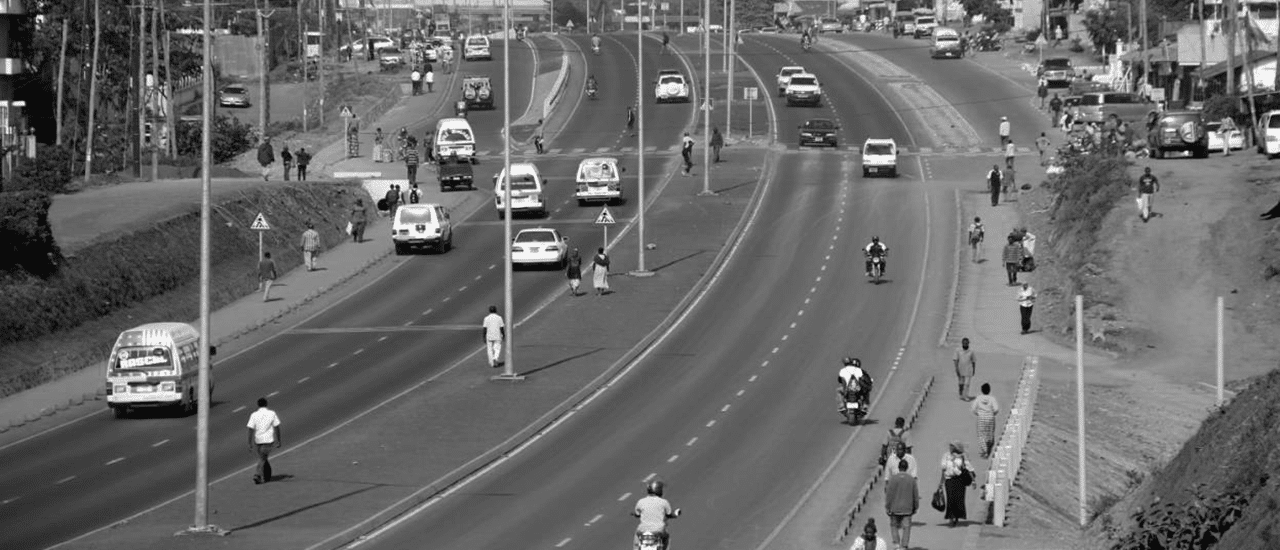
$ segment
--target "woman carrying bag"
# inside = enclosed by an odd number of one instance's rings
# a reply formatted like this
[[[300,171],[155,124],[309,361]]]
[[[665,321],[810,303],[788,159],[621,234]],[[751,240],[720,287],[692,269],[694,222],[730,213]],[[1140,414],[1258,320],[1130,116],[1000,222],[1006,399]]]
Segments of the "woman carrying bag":
[[[939,491],[935,493],[932,504],[937,509],[940,491],[944,499],[943,504],[944,517],[952,527],[956,526],[959,520],[967,519],[965,500],[967,487],[974,483],[973,467],[964,454],[964,445],[957,441],[949,444],[949,451],[943,458],[941,463],[942,477]]]

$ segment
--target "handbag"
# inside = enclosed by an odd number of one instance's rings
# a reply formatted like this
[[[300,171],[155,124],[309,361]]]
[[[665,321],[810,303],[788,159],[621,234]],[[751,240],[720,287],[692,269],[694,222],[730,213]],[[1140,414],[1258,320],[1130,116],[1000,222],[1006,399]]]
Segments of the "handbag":
[[[934,493],[931,502],[931,506],[936,510],[940,512],[944,511],[946,508],[946,495],[942,481],[940,478],[940,482]]]
[[[346,234],[348,235],[352,235],[354,230],[353,223],[349,221],[346,227]]]

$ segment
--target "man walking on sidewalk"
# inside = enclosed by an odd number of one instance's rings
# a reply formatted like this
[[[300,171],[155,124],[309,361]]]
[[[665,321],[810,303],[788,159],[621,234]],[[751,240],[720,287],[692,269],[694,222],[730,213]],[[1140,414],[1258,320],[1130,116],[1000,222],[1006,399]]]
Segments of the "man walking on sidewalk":
[[[681,153],[683,160],[683,165],[682,176],[690,176],[693,165],[692,156],[692,152],[694,145],[694,141],[688,132],[685,132],[682,141]]]
[[[248,430],[248,442],[250,450],[255,453],[258,459],[257,466],[253,480],[256,485],[271,481],[272,475],[272,470],[269,460],[269,456],[273,448],[277,449],[281,447],[282,441],[280,426],[281,422],[276,412],[268,408],[268,400],[264,397],[260,397],[257,401],[258,409],[250,415],[247,426]]]
[[[1011,127],[1007,116],[1002,116],[998,128],[998,134],[1000,141],[1002,147],[1011,140]]]
[[[262,142],[258,149],[257,155],[257,159],[262,168],[261,173],[264,181],[268,181],[271,167],[275,159],[275,155],[269,137],[264,137]]]
[[[416,185],[416,176],[420,161],[419,155],[417,149],[416,138],[409,137],[404,154],[404,160],[406,167],[406,176],[411,189]]]
[[[998,206],[999,202],[999,197],[1002,186],[1002,182],[1003,176],[997,165],[993,165],[992,169],[987,173],[987,179],[991,196],[991,206]]]
[[[1014,163],[1016,155],[1016,148],[1013,142],[1011,140],[1006,143],[1004,152],[1006,168],[1009,172],[1014,170]]]
[[[1017,299],[1019,304],[1021,319],[1021,334],[1028,334],[1031,329],[1031,320],[1032,312],[1036,296],[1036,292],[1028,283],[1024,282],[1017,295]]]
[[[1062,101],[1056,92],[1049,101],[1049,105],[1052,117],[1051,122],[1050,120],[1051,126],[1057,127],[1061,124]]]
[[[290,173],[293,167],[293,157],[287,145],[283,147],[283,148],[280,156],[283,168],[283,180],[286,182],[290,180]]]
[[[427,93],[433,93],[433,87],[435,78],[434,76],[434,72],[430,66],[428,66],[424,76],[425,81],[427,88]]]
[[[311,159],[311,154],[306,151],[305,147],[300,147],[295,157],[297,168],[297,181],[307,181],[307,171],[308,165]]]
[[[1002,261],[1005,265],[1007,277],[1007,282],[1009,286],[1014,286],[1018,284],[1017,279],[1025,252],[1025,250],[1015,236],[1010,235],[1007,239],[1007,245],[1003,248],[1002,255]]]
[[[910,537],[912,516],[918,511],[919,495],[916,479],[907,473],[909,465],[906,460],[899,460],[893,465],[897,471],[887,482],[885,488],[885,503],[886,513],[889,517],[891,536],[895,549],[910,548]]]
[[[502,360],[502,346],[505,335],[505,324],[502,317],[497,312],[497,307],[492,305],[489,308],[489,312],[482,321],[483,328],[484,340],[489,364],[492,368],[496,368],[504,364]]]
[[[1145,167],[1143,175],[1139,177],[1138,186],[1138,197],[1137,202],[1140,212],[1140,217],[1145,224],[1150,219],[1153,194],[1159,191],[1160,186],[1157,177],[1152,174],[1150,167]]]
[[[717,163],[721,162],[720,153],[724,145],[724,140],[718,128],[714,128],[709,142],[713,152],[713,162]]]
[[[958,390],[959,398],[963,401],[970,401],[973,399],[970,395],[969,388],[971,379],[976,373],[976,358],[974,353],[970,348],[970,340],[966,337],[961,339],[961,347],[955,351],[953,358],[953,362],[958,381]]]
[[[1036,145],[1039,156],[1040,165],[1045,167],[1046,161],[1045,157],[1051,146],[1051,142],[1044,131],[1036,140]]]
[[[991,387],[989,383],[983,383],[980,389],[982,393],[971,405],[971,410],[977,418],[977,433],[979,444],[979,451],[981,458],[989,458],[994,444],[996,419],[1000,408],[996,399],[990,395]]]
[[[626,132],[634,136],[635,134],[631,132],[633,132],[636,120],[636,114],[633,106],[628,105],[626,115]]]
[[[416,96],[421,93],[422,81],[422,73],[415,67],[410,76],[411,82],[412,96]]]
[[[320,234],[315,230],[312,221],[306,221],[306,229],[301,236],[301,246],[303,250],[304,261],[308,271],[315,271],[316,267],[316,261],[320,248]]]
[[[277,277],[277,273],[275,264],[271,257],[270,252],[264,252],[263,256],[258,265],[258,272],[260,288],[263,292],[263,302],[270,302],[269,294],[274,281]]]

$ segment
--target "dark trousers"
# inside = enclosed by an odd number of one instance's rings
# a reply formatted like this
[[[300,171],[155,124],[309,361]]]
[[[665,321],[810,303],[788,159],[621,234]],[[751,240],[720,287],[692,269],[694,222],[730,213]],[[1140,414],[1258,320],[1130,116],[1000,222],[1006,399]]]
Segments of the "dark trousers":
[[[307,164],[298,164],[297,167],[297,181],[307,181]]]
[[[1005,264],[1007,275],[1009,285],[1013,285],[1017,283],[1017,276],[1020,270],[1020,264],[1014,263],[1007,263]]]
[[[1001,187],[999,184],[994,184],[990,186],[991,202],[991,206],[998,206],[999,202],[999,198]]]
[[[357,221],[352,223],[353,240],[358,243],[364,241],[364,233],[366,226],[366,222],[362,221]]]
[[[416,178],[418,167],[416,164],[407,164],[406,166],[408,182],[411,188],[416,182]]]
[[[685,174],[689,174],[693,166],[690,153],[687,152],[682,154],[683,160],[683,171]]]
[[[284,181],[290,181],[290,172],[292,171],[293,163],[290,161],[283,161],[283,177]]]
[[[1033,306],[1020,306],[1021,320],[1021,329],[1023,333],[1029,332],[1031,329],[1031,319]]]
[[[256,444],[256,451],[258,458],[257,468],[254,478],[257,481],[266,482],[271,481],[272,471],[272,467],[268,459],[274,444]]]
[[[421,91],[422,82],[420,81],[412,81],[412,96],[420,95]]]
[[[713,148],[713,155],[714,157],[713,162],[717,163],[721,162],[720,153],[722,146],[716,144]]]

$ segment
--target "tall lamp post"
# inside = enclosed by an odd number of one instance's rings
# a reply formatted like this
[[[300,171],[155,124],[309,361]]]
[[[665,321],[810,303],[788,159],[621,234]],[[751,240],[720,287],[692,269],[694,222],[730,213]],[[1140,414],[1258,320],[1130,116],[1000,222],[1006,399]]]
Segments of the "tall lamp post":
[[[700,194],[705,196],[714,195],[710,188],[709,178],[710,166],[711,108],[712,104],[711,93],[711,46],[709,25],[710,19],[711,0],[704,0],[701,22],[703,37],[704,61],[704,92],[702,96],[702,104],[704,124],[703,157],[703,188]]]
[[[633,275],[653,274],[646,269],[645,258],[645,204],[646,200],[645,189],[645,141],[644,102],[643,35],[643,25],[638,23],[636,36],[637,40],[637,90],[638,144],[638,165],[637,169],[639,202],[638,209],[638,251],[637,268]]]
[[[510,77],[510,43],[512,38],[510,20],[510,0],[503,0],[503,105],[504,109],[503,142],[503,173],[502,180],[504,199],[504,277],[504,318],[506,325],[503,354],[503,373],[492,378],[496,380],[521,381],[523,377],[514,372],[513,350],[514,330],[512,252],[511,171],[511,142]]]

